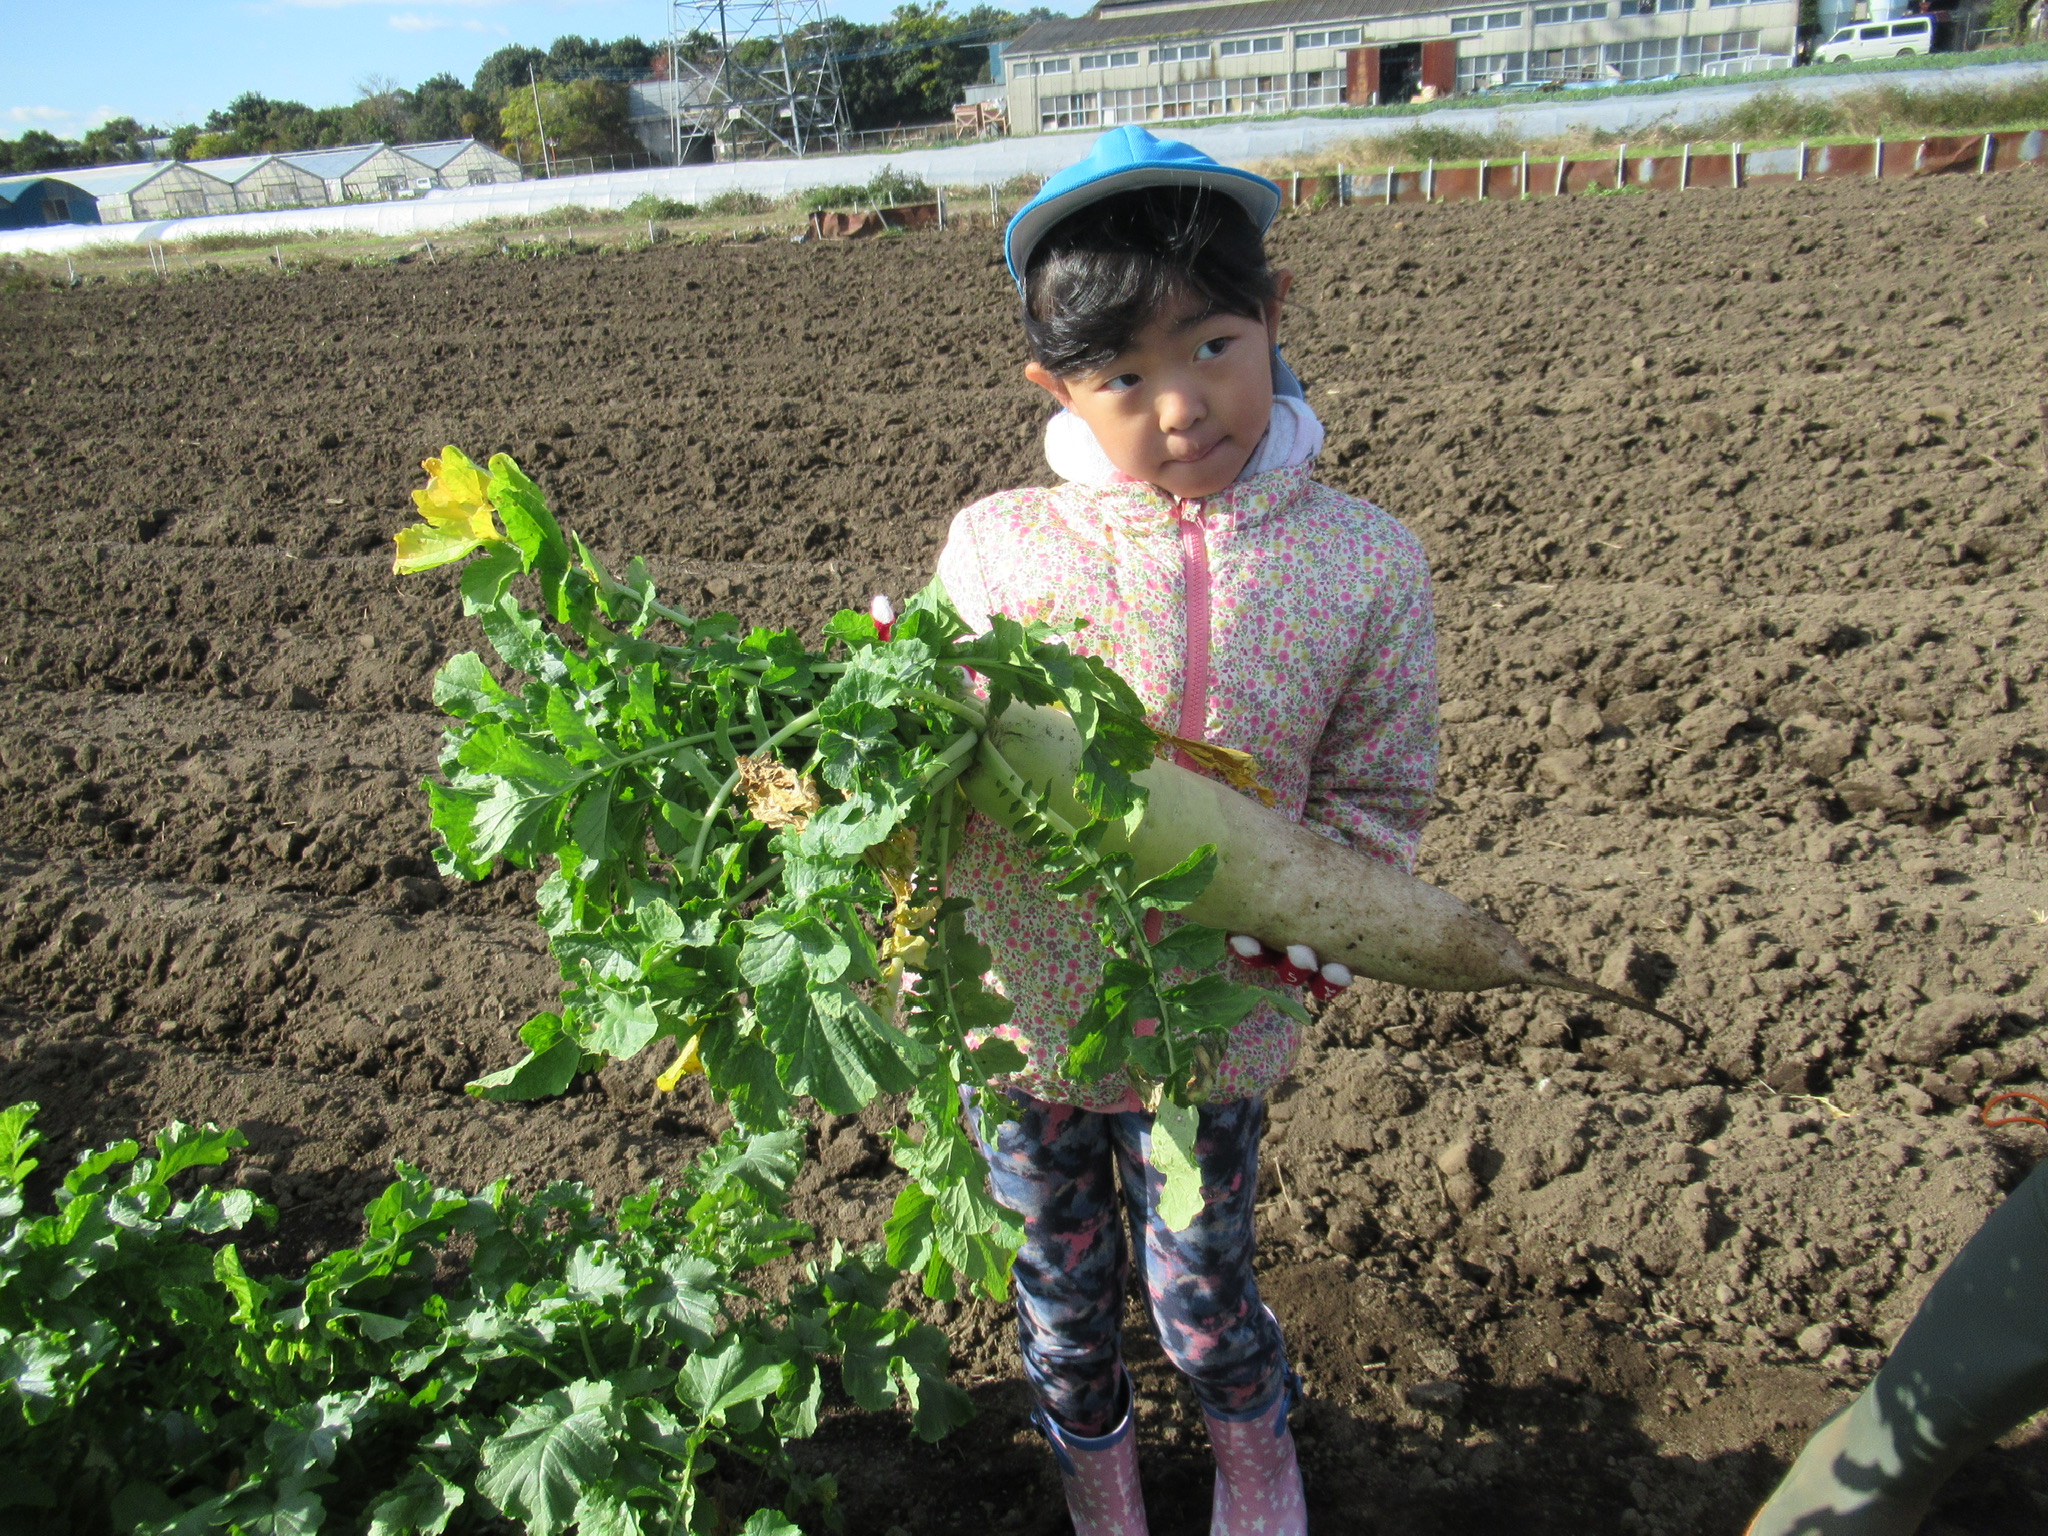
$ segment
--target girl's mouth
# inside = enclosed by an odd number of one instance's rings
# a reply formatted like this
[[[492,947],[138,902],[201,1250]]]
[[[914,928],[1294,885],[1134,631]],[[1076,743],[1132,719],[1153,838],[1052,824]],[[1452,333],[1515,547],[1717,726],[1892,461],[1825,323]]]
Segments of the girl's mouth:
[[[1173,455],[1170,462],[1183,465],[1200,463],[1210,457],[1228,438],[1221,437],[1192,454],[1178,453]]]

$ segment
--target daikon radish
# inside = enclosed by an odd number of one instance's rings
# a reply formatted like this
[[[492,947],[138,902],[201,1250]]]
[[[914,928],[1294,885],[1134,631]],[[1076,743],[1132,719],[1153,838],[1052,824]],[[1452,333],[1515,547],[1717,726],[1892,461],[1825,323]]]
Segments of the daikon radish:
[[[1150,795],[1135,833],[1112,832],[1103,847],[1131,853],[1141,879],[1167,871],[1203,843],[1217,846],[1219,867],[1209,888],[1185,912],[1189,920],[1256,937],[1278,951],[1297,946],[1375,980],[1438,991],[1479,991],[1513,984],[1573,992],[1678,1022],[1640,1000],[1571,976],[1533,953],[1502,925],[1443,890],[1373,857],[1354,851],[1219,783],[1162,758],[1136,777]],[[1058,710],[1014,704],[989,728],[982,748],[1048,795],[1048,809],[1074,824],[1088,819],[1071,792],[1081,756],[1071,719]],[[1018,812],[987,756],[960,781],[971,803],[1001,824],[1013,825]]]

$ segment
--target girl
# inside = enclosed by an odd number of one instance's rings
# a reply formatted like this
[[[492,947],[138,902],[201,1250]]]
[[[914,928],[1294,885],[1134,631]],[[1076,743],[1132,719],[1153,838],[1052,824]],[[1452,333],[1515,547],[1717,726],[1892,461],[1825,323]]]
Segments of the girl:
[[[944,587],[970,625],[992,616],[1089,622],[1081,639],[1135,685],[1156,729],[1253,753],[1280,806],[1335,839],[1408,868],[1432,798],[1438,725],[1431,602],[1426,561],[1415,537],[1380,509],[1313,482],[1309,467],[1324,434],[1274,345],[1290,273],[1268,267],[1262,238],[1281,201],[1273,183],[1131,126],[1106,133],[1085,161],[1052,179],[1008,226],[1005,251],[1022,299],[1028,378],[1059,402],[1045,445],[1060,486],[998,493],[958,514],[939,564]],[[1303,1532],[1306,1518],[1288,1414],[1294,1395],[1276,1320],[1261,1304],[1253,1269],[1253,1212],[1265,1094],[1288,1072],[1299,1030],[1280,1010],[1263,1007],[1237,1026],[1197,1135],[1206,1209],[1182,1232],[1159,1221],[1147,1116],[1127,1085],[1061,1078],[1066,1034],[1100,977],[1104,956],[1083,919],[1048,891],[1025,844],[978,817],[969,827],[951,877],[1015,1013],[999,1032],[1026,1051],[1028,1067],[1003,1083],[1020,1112],[985,1141],[996,1198],[1023,1218],[1027,1239],[1014,1264],[1023,1362],[1080,1536],[1143,1534],[1130,1383],[1121,1362],[1120,1329],[1129,1256],[1117,1214],[1117,1184],[1159,1341],[1201,1399],[1217,1465],[1212,1532]]]

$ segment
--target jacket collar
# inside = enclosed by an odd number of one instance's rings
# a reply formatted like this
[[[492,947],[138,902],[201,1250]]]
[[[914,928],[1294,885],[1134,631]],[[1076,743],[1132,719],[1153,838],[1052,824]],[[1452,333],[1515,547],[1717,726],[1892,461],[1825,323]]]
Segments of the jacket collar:
[[[1131,481],[1098,486],[1065,484],[1058,491],[1089,518],[1135,533],[1166,532],[1188,514],[1200,516],[1209,524],[1235,530],[1248,527],[1285,512],[1304,495],[1311,482],[1312,466],[1306,461],[1277,468],[1242,479],[1213,496],[1185,503],[1148,483]]]

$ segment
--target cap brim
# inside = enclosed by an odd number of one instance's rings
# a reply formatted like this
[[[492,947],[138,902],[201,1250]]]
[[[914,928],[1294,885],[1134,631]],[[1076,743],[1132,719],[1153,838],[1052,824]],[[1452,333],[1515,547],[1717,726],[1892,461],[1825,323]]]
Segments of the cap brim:
[[[1119,192],[1157,186],[1201,186],[1228,196],[1240,204],[1263,235],[1277,214],[1282,203],[1279,187],[1254,173],[1224,166],[1139,165],[1113,169],[1021,211],[1008,228],[1005,239],[1006,261],[1013,280],[1021,287],[1029,256],[1045,233],[1064,218],[1094,202]]]

